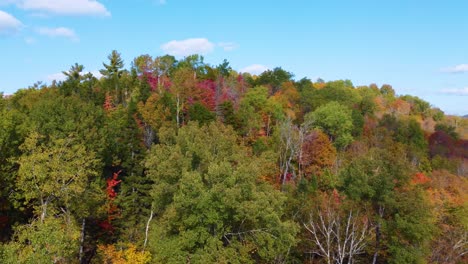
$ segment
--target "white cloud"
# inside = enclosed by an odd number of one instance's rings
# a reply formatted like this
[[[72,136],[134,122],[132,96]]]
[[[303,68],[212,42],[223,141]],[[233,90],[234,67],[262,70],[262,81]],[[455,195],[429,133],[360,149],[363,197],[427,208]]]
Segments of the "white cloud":
[[[234,50],[238,48],[238,45],[236,43],[230,42],[219,42],[217,45],[222,48],[223,48],[224,51],[230,51]]]
[[[8,34],[13,33],[20,29],[23,25],[20,21],[8,13],[5,12],[0,10],[0,34]]]
[[[91,73],[95,78],[99,79],[103,76],[100,72],[99,70],[94,70],[96,71],[92,71],[88,72]]]
[[[185,56],[195,54],[203,54],[201,55],[207,54],[213,51],[215,45],[205,38],[190,38],[192,39],[179,40],[181,41],[175,40],[171,41],[162,45],[161,49],[168,54],[176,56]]]
[[[63,37],[68,38],[74,41],[78,41],[79,40],[74,30],[67,28],[63,27],[51,28],[46,27],[42,27],[37,29],[37,33],[41,35],[52,37]]]
[[[265,71],[269,69],[269,68],[263,65],[259,64],[254,64],[249,66],[248,66],[241,69],[240,72],[245,72],[250,73],[256,75],[258,75]]]
[[[461,64],[451,67],[441,69],[442,72],[453,73],[461,73],[468,72],[468,64]]]
[[[10,0],[6,0],[7,3],[14,3],[20,8],[27,10],[38,11],[61,15],[86,15],[105,16],[109,16],[111,15],[104,5],[99,2],[95,0],[15,0],[17,1]]]
[[[64,81],[66,80],[66,76],[61,72],[59,73],[57,73],[51,74],[47,76],[46,77],[46,81],[51,82],[55,80],[58,81]]]
[[[67,78],[68,77],[61,72],[52,74],[46,76],[45,81],[50,82],[55,81],[53,80],[60,81],[65,81]],[[99,79],[103,76],[102,75],[99,70],[94,70],[96,71],[91,71],[81,72],[80,76],[83,76],[88,73],[91,73],[95,78]]]
[[[445,94],[452,95],[464,96],[468,96],[468,87],[464,87],[466,88],[456,89],[443,89],[441,92]]]

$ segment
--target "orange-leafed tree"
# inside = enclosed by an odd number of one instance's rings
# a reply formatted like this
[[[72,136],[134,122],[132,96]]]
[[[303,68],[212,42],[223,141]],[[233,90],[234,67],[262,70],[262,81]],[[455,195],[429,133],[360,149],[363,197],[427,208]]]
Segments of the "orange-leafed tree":
[[[468,259],[468,181],[466,178],[454,175],[445,170],[437,170],[432,172],[431,177],[430,187],[428,191],[432,203],[434,208],[434,214],[436,219],[436,223],[439,230],[438,234],[432,242],[431,247],[430,263],[466,263]]]
[[[391,109],[389,109],[392,113],[402,115],[409,115],[411,110],[411,105],[406,101],[399,98],[398,100],[397,98],[394,102],[390,103],[389,108]]]
[[[313,175],[320,176],[325,169],[332,167],[335,161],[336,157],[336,150],[330,141],[328,136],[319,130],[315,130],[306,135],[305,140],[302,147],[302,153],[299,162],[302,167],[304,173],[307,178],[309,178]]]
[[[98,257],[102,263],[107,264],[145,264],[151,262],[151,254],[147,251],[139,251],[134,244],[130,244],[126,245],[125,248],[116,249],[115,245],[111,244],[112,245],[98,245]]]

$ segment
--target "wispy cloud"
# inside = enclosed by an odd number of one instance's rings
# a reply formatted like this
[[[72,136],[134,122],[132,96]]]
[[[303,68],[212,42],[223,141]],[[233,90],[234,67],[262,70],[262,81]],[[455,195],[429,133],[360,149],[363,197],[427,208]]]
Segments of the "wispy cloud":
[[[442,72],[451,73],[463,73],[468,72],[468,64],[460,64],[458,65],[441,69]]]
[[[161,49],[168,54],[176,56],[185,56],[195,54],[200,54],[204,55],[209,53],[213,51],[215,46],[212,42],[205,38],[189,38],[191,39],[179,40],[174,40],[161,45]]]
[[[78,41],[79,39],[74,30],[64,27],[50,28],[46,27],[42,27],[37,29],[37,33],[41,35],[52,37],[63,37],[68,38],[74,41]]]
[[[56,81],[62,81],[66,80],[66,76],[61,72],[59,73],[54,73],[47,76],[46,75],[46,80],[47,82],[51,82],[55,80]]]
[[[224,51],[231,51],[237,49],[239,47],[236,43],[230,42],[219,42],[217,45],[222,48],[223,48]]]
[[[464,87],[466,88],[454,89],[445,89],[441,90],[441,93],[451,95],[464,96],[468,96],[468,87]]]
[[[65,81],[67,78],[68,77],[61,72],[57,72],[59,73],[54,73],[46,76],[45,79],[46,82],[59,81]],[[83,76],[86,74],[91,73],[94,77],[98,78],[98,79],[102,77],[102,74],[98,71],[100,70],[97,70],[93,71],[86,71],[81,73],[80,75]]]
[[[105,16],[110,16],[111,14],[106,8],[103,4],[95,0],[7,0],[6,3],[12,3],[16,4],[20,8],[26,10],[36,11],[49,13],[53,14],[64,15],[82,15]]]
[[[88,72],[91,73],[95,78],[99,79],[103,76],[100,72],[99,70],[94,70],[96,71],[92,71]]]
[[[159,5],[165,5],[166,4],[166,0],[159,0],[157,1]]]
[[[0,34],[9,34],[17,32],[23,25],[20,21],[10,14],[0,10]]]
[[[255,64],[248,66],[241,69],[240,72],[245,72],[257,75],[260,74],[265,71],[269,69],[269,68],[263,65],[259,64]]]

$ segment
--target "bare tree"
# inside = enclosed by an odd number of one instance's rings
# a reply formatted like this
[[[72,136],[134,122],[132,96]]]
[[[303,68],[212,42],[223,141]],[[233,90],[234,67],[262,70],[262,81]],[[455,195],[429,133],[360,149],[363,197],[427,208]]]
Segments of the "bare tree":
[[[327,264],[336,263],[345,263],[352,264],[355,256],[363,253],[366,246],[369,235],[369,226],[366,219],[359,217],[359,213],[355,213],[351,210],[346,213],[342,213],[329,204],[323,209],[317,210],[316,214],[311,213],[308,223],[303,224],[305,228],[311,236],[310,239],[315,246],[310,253],[322,257]]]
[[[298,155],[300,147],[298,136],[298,130],[297,126],[293,125],[291,120],[287,119],[286,121],[280,124],[280,144],[281,142],[280,159],[279,159],[281,174],[281,184],[284,185],[288,178],[288,176],[294,174],[293,165],[293,161]]]
[[[299,127],[293,124],[289,118],[280,124],[280,140],[281,144],[280,155],[279,164],[280,162],[281,178],[281,182],[283,186],[288,179],[288,175],[292,175],[296,179],[296,173],[293,166],[293,162],[302,159],[302,151],[305,138],[307,134],[311,128],[311,122],[306,122]],[[298,167],[298,174],[301,178],[303,173],[299,162]]]
[[[468,256],[468,232],[465,230],[455,230],[451,228],[443,231],[442,235],[439,236],[433,243],[431,247],[431,256],[428,263],[465,263],[464,260],[466,261],[466,256]]]

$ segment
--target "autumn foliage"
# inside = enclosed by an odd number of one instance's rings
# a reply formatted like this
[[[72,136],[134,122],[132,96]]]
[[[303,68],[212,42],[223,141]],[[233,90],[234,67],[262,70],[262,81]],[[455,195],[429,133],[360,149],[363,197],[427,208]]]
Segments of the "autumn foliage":
[[[101,260],[103,264],[145,264],[150,263],[151,258],[151,254],[147,251],[138,251],[135,245],[131,244],[125,246],[125,249],[116,249],[115,245],[98,245],[98,256]]]
[[[65,74],[67,79],[50,85],[38,84],[7,97],[0,96],[0,263],[136,263],[467,263],[467,230],[468,122],[466,118],[449,116],[418,97],[398,94],[389,84],[355,87],[350,80],[295,79],[293,74],[279,67],[274,68],[257,75],[237,72],[225,61],[218,65],[207,64],[202,56],[192,55],[179,59],[169,55],[155,57],[144,55],[137,57],[127,70],[118,51],[112,51],[102,69],[100,78],[82,72],[84,66],[76,64]]]
[[[336,157],[336,150],[330,141],[327,135],[319,130],[314,130],[306,136],[302,149],[302,153],[301,158],[299,162],[303,168],[305,175],[309,178],[312,176],[320,176],[326,169],[330,169],[333,165],[335,161]]]
[[[107,202],[107,219],[103,221],[99,222],[99,226],[104,230],[108,232],[113,232],[114,230],[114,226],[112,225],[112,221],[116,218],[118,217],[118,208],[114,201],[117,196],[117,193],[115,189],[121,182],[121,180],[118,180],[118,177],[121,172],[121,169],[117,172],[113,173],[112,177],[108,178],[106,181],[106,192],[108,201]]]

